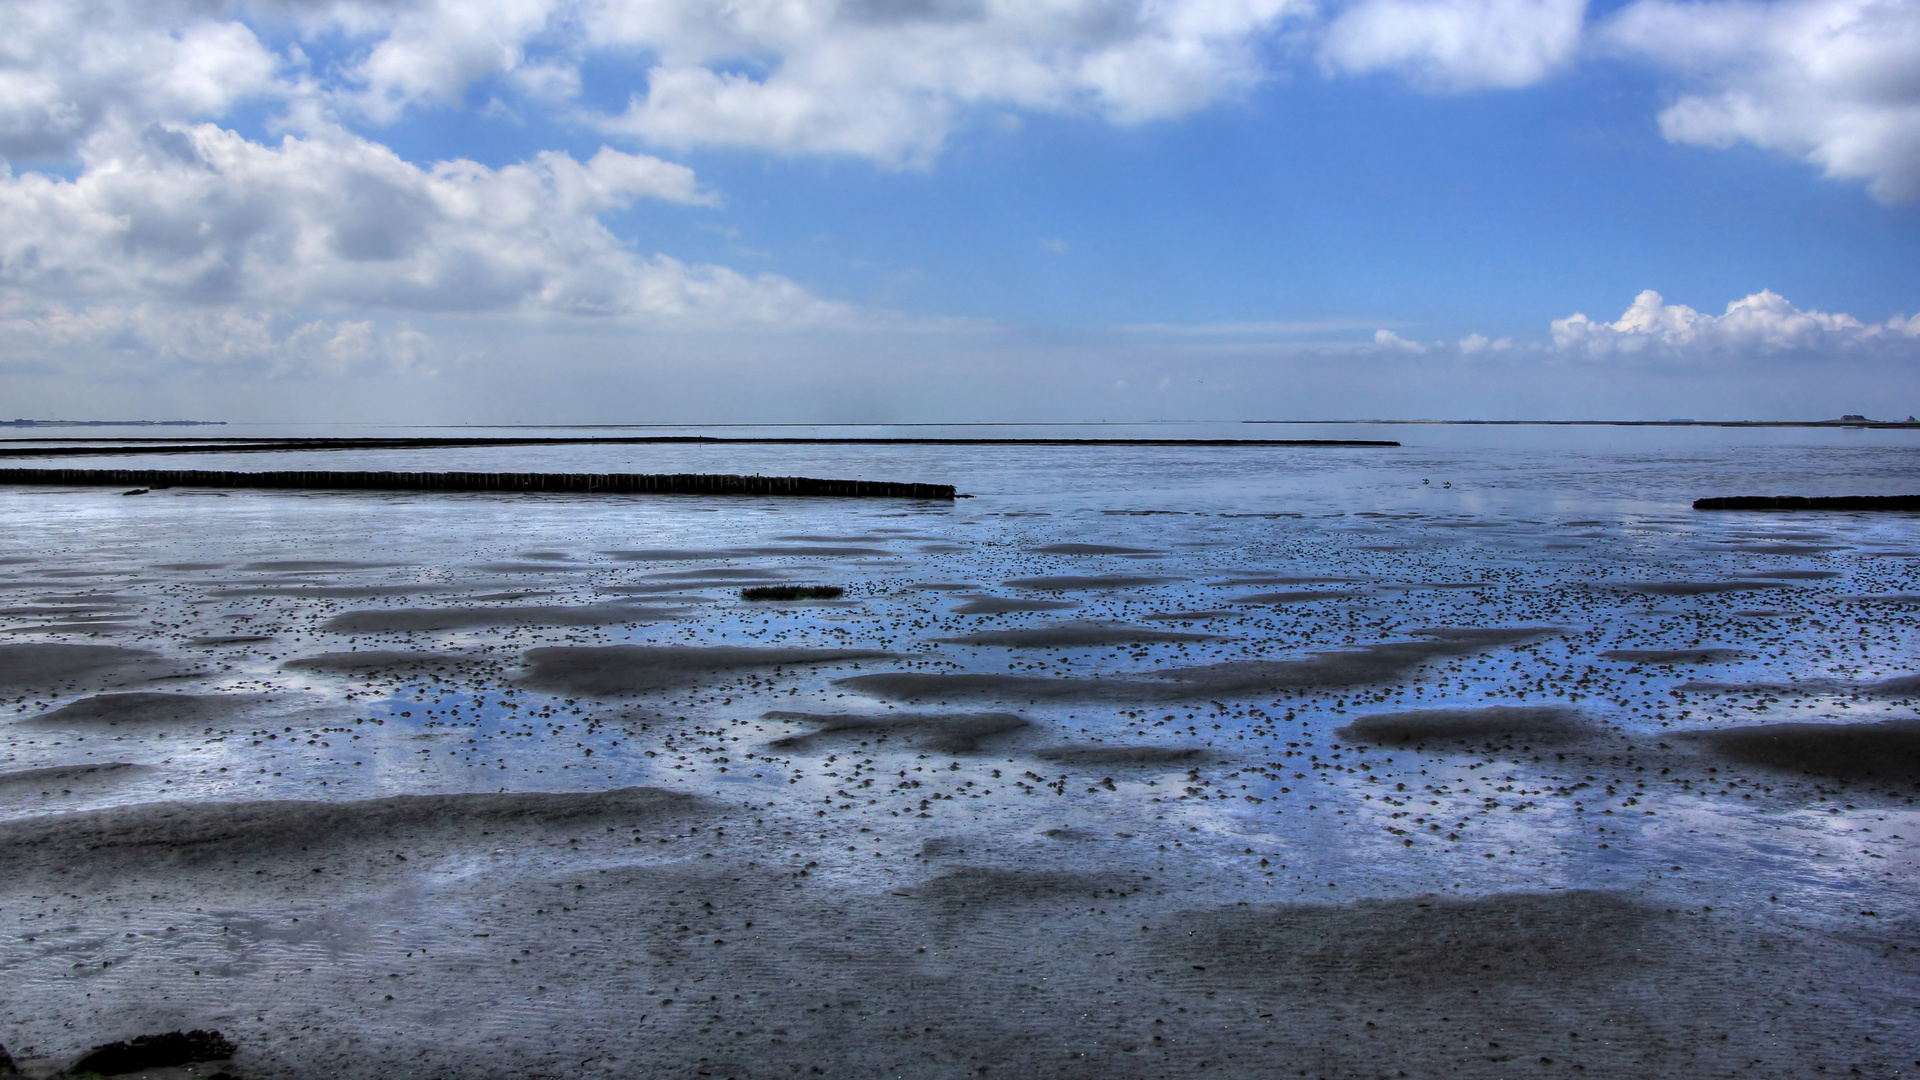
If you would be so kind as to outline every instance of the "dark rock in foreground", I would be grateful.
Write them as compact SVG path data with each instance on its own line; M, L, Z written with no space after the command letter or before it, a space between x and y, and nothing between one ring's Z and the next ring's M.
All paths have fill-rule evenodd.
M129 1041L110 1043L97 1047L76 1061L69 1069L70 1074L95 1074L108 1076L210 1061L224 1060L233 1056L237 1047L217 1030L194 1030L186 1032L175 1031L163 1034L139 1036Z

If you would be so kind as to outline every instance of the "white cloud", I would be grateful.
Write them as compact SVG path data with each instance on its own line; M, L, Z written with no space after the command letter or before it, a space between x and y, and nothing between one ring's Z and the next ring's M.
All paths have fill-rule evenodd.
M578 99L583 65L596 60L634 81L632 101L617 115L578 114L576 118L662 146L729 145L776 152L852 154L895 165L927 163L969 109L1013 108L1092 116L1125 124L1182 115L1237 93L1270 75L1260 51L1287 21L1311 16L1311 0L732 0L220 0L13 0L10 33L0 47L0 153L45 155L65 151L103 123L217 118L247 96L275 98L339 118L392 122L411 106L458 105L473 85L498 76L550 106ZM254 30L287 43L277 55L262 44Z
M784 279L634 254L603 226L596 215L647 197L690 205L714 202L685 166L604 148L584 164L553 151L495 170L464 160L417 168L385 147L335 129L266 146L212 125L103 129L81 148L85 167L76 179L0 173L0 289L58 298L261 304L293 309L324 305L412 310L479 310L621 315L675 322L821 323L847 314Z
M592 47L622 48L659 57L625 113L601 120L607 130L630 133L667 146L723 144L787 153L838 153L862 156L891 164L924 164L935 154L962 113L971 108L1011 107L1097 116L1123 124L1181 115L1242 90L1266 76L1256 46L1289 16L1308 12L1305 0L746 0L722 6L687 0L646 3L629 0L589 0L579 17Z
M1404 338L1389 329L1376 329L1373 339L1375 347L1419 354L1427 353L1427 345Z
M553 21L565 18L565 8L551 0L426 0L412 3L374 4L349 1L318 5L313 9L323 24L375 39L362 60L351 68L343 96L374 120L389 121L414 103L457 104L468 85L495 74L524 72L535 85L552 82L553 66L527 63L526 47L547 33Z
M1679 360L1721 357L1750 358L1776 354L1818 354L1822 356L1866 350L1903 352L1920 355L1920 319L1897 314L1881 323L1866 323L1851 315L1800 309L1778 294L1765 290L1729 304L1722 315L1708 315L1685 305L1667 304L1656 291L1642 291L1621 318L1611 323L1595 321L1580 313L1551 322L1553 349L1584 356L1639 355Z
M1743 141L1810 162L1835 179L1865 181L1874 197L1889 202L1920 200L1920 5L1907 0L1778 0L1766 4L1735 0L1677 3L1666 0L1635 0L1609 22L1603 36L1614 48L1652 61L1680 75L1690 87L1659 115L1662 132L1672 141L1719 147Z
M223 17L219 3L173 0L134 3L111 0L24 0L7 4L6 32L0 35L0 155L15 157L60 157L100 124L219 117L247 98L280 93L276 75L280 62L243 22Z
M1397 71L1424 88L1446 91L1527 86L1539 81L1572 58L1580 45L1586 0L1360 0L1334 18L1319 47L1320 65L1329 72Z
M1463 355L1474 355L1491 350L1496 352L1510 350L1515 346L1511 338L1490 339L1478 333L1473 333L1457 341L1457 347Z
M17 159L67 155L102 127L223 119L248 100L275 102L309 131L337 123L390 123L415 106L459 106L475 86L494 78L509 115L524 105L662 147L731 146L779 154L851 154L895 167L930 164L954 128L980 112L1031 110L1129 123L1176 117L1227 99L1276 74L1275 62L1311 49L1328 75L1390 71L1432 91L1530 86L1573 61L1582 50L1587 0L1233 0L632 0L12 0L0 54L0 154ZM1718 147L1742 141L1811 161L1835 178L1864 181L1885 201L1920 199L1920 8L1910 0L1633 0L1598 31L1607 50L1652 61L1682 80L1660 123L1669 139ZM630 98L610 115L581 104L582 69L629 80Z

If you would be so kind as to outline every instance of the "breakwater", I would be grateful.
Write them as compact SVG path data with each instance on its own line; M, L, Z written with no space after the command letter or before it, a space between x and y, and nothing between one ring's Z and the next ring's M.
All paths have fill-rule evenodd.
M1777 496L1737 496L1698 499L1692 505L1695 510L1840 511L1920 511L1920 496L1849 496L1827 497Z
M276 489L596 494L636 494L819 497L873 497L948 500L956 498L952 485L810 478L711 474L641 474L303 471L247 472L192 470L58 469L0 469L0 485L112 486L134 488L199 487Z
M1155 446L1175 449L1201 447L1393 448L1402 444L1391 440L1282 439L1181 439L858 437L813 437L791 436L755 437L661 435L606 437L345 438L277 439L218 437L188 439L129 438L72 440L23 438L0 440L0 457L118 456L137 454L239 453L509 447L576 445L611 446L652 445L929 446L1099 447L1120 446Z

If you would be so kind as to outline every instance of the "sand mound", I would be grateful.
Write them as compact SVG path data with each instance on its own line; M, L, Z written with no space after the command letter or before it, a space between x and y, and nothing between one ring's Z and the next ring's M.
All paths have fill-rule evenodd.
M941 643L982 646L1027 647L1076 647L1159 642L1202 642L1224 640L1218 635L1159 630L1120 624L1079 623L1024 629L979 632L962 636L933 639Z
M1067 827L1045 829L1040 835L1050 840L1066 842L1095 842L1107 839L1106 835L1093 831Z
M402 564L343 560L264 560L243 565L239 569L246 571L315 572L345 571L392 567Z
M1086 745L1062 745L1039 750L1034 755L1040 759L1067 765L1108 767L1113 766L1151 766L1171 764L1197 764L1208 756L1203 749L1186 747Z
M331 631L356 633L426 631L505 626L610 626L669 618L685 612L684 608L647 607L631 604L615 603L583 606L543 605L376 610L347 612L324 623L323 628Z
M458 586L421 583L413 584L343 586L301 583L281 583L214 588L207 591L209 596L219 597L274 596L301 598L347 599L429 594L458 591Z
M1351 742L1384 745L1401 745L1491 737L1545 739L1574 737L1587 732L1587 726L1575 710L1562 707L1505 707L1417 710L1363 716L1334 731L1335 736Z
M1399 679L1424 662L1440 657L1462 655L1555 632L1552 628L1464 629L1415 630L1421 640L1382 643L1357 649L1317 654L1298 661L1238 661L1161 671L1148 678L1053 678L999 674L890 672L839 679L835 683L856 692L896 700L983 698L1042 700L1182 700L1314 688L1364 685Z
M1745 694L1794 697L1856 692L1854 684L1832 679L1809 679L1794 683L1728 683L1694 680L1679 685L1674 689L1687 693L1720 694Z
M840 649L656 646L627 645L600 647L549 647L532 649L522 654L527 670L520 683L529 687L571 694L606 695L634 693L692 684L711 673L744 668L782 667L893 657L892 653L879 650Z
M738 589L741 582L715 579L688 579L667 583L660 582L640 584L596 586L599 592L612 595L649 596L657 601L663 599L680 604L710 602L709 598L698 595L702 591L712 589Z
M1153 550L1093 543L1059 543L1028 549L1034 553L1064 555L1111 555L1134 554L1160 554Z
M1061 610L1075 608L1076 604L1065 601L1014 599L987 596L973 597L950 610L957 614L993 614Z
M1894 677L1873 683L1860 683L1828 678L1814 678L1785 683L1727 683L1694 680L1675 688L1688 693L1752 695L1782 697L1799 697L1850 694L1889 698L1920 696L1920 674Z
M1643 663L1678 664L1711 664L1747 658L1752 654L1735 648L1709 647L1686 649L1624 649L1610 650L1599 654L1602 659Z
M1322 584L1327 583L1348 583L1360 580L1352 577L1317 575L1252 575L1225 579L1208 583L1218 587L1250 587L1280 585Z
M882 549L861 546L793 545L773 545L745 548L744 552L751 555L768 556L820 556L837 557L890 555L894 553Z
M1895 720L1872 724L1773 724L1686 734L1681 736L1701 743L1725 756L1746 763L1847 780L1872 780L1903 783L1920 782L1920 720Z
M1902 697L1920 694L1920 674L1895 677L1867 685L1864 692L1881 697Z
M22 721L23 725L46 728L72 728L167 725L195 726L222 721L246 707L269 699L261 695L201 695L176 693L127 692L95 695Z
M128 614L124 609L91 603L64 602L54 605L28 606L0 609L0 618L38 618L64 616L79 619L95 618L103 616L124 617Z
M1183 579L1168 576L1111 574L1107 575L1069 575L1045 576L1015 579L1004 582L1008 587L1038 591L1096 591L1140 587L1162 584Z
M7 628L5 632L11 634L84 634L96 636L118 633L128 628L131 623L122 619L104 619L79 622L66 622Z
M734 549L628 549L624 550L607 550L600 553L618 561L631 562L655 562L720 560L737 557L741 554Z
M965 867L938 876L903 894L933 902L948 910L990 908L1064 898L1083 899L1103 899L1116 882L1116 876L1061 872L1018 870L989 867Z
M785 576L785 571L754 568L702 568L690 570L649 574L648 578L660 580L741 581L775 580Z
M1623 584L1618 587L1626 590L1657 595L1679 596L1706 595L1742 591L1783 588L1787 587L1780 581L1746 580L1741 581L1650 582Z
M937 674L910 672L885 672L836 680L835 685L870 696L892 700L999 699L1006 700L1026 699L1030 700L1101 697L1136 685L1135 681L1123 680L1058 679L990 674Z
M1640 945L1656 934L1661 914L1618 894L1580 890L1545 893L1509 893L1464 900L1435 896L1398 900L1368 900L1346 905L1260 905L1191 913L1162 930L1156 945L1178 963L1168 967L1198 981L1207 970L1261 982L1324 981L1339 990L1417 995L1443 990L1453 992L1517 983L1547 987L1584 985L1625 976L1635 967Z
M195 860L243 855L284 855L298 851L351 847L404 833L518 825L549 826L582 819L612 817L628 820L691 812L697 806L694 797L653 788L635 787L600 792L409 795L345 802L296 801L152 803L0 823L0 866L53 862L57 864L96 863L116 856L137 861Z
M1490 629L1440 628L1410 631L1419 640L1380 643L1356 649L1314 654L1308 659L1289 661L1240 661L1163 671L1158 677L1187 686L1184 697L1198 692L1257 693L1272 690L1363 685L1398 679L1430 659L1474 653L1484 649L1513 644L1558 631L1548 627Z
M53 687L84 678L101 677L126 677L136 668L155 657L150 651L102 645L52 644L24 644L20 645L0 645L0 687Z
M342 673L381 670L401 670L432 666L442 667L469 659L451 654L420 651L388 650L369 650L343 653L328 653L286 661L282 666L284 669Z
M816 726L814 731L772 741L771 746L784 749L804 749L833 738L896 735L943 753L966 753L976 751L983 740L1023 729L1030 725L1024 718L1008 713L892 713L877 715L849 714L814 714L797 712L773 711L762 715L768 719L807 723Z
M125 778L149 771L151 767L125 762L104 762L84 764L42 767L0 773L0 790L15 788L21 789Z
M906 530L883 530L870 533L854 535L834 535L802 534L774 536L774 540L784 542L814 544L860 544L892 542L898 540L925 539L936 539L931 536Z

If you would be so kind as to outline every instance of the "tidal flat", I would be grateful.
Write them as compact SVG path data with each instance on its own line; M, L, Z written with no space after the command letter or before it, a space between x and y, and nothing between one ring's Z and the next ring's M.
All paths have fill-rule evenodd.
M227 1069L245 1078L972 1076L1915 1076L1920 1063L1920 520L1903 513L1693 513L1692 499L1719 494L1903 494L1920 484L1911 432L1442 433L1402 448L808 448L604 461L588 449L514 451L511 468L789 473L958 484L962 501L686 497L0 489L0 1046L39 1071L141 1034L215 1029L239 1048ZM207 468L404 468L419 462L372 454L261 457ZM743 586L842 587L837 600L746 601ZM436 468L492 467L481 447Z

